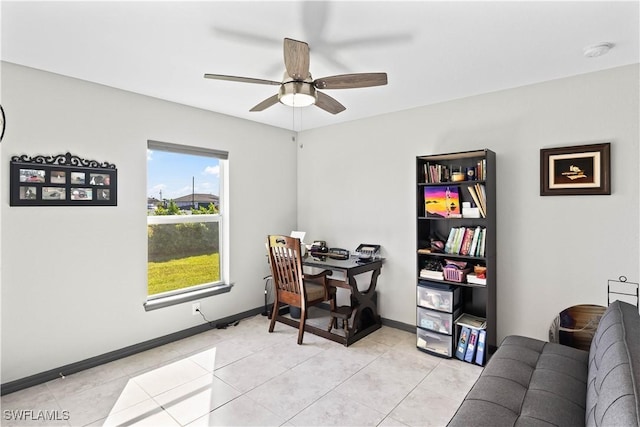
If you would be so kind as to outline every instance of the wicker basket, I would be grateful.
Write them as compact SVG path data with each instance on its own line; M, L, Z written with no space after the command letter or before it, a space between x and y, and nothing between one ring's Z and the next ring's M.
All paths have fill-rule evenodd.
M449 267L444 267L443 270L445 280L455 282L462 283L466 281L466 276L471 270L470 268L464 269L460 269Z

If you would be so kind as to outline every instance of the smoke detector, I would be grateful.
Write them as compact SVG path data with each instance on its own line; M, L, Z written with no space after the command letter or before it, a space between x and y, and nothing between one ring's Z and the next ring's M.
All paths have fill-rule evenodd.
M612 43L605 42L585 47L583 51L584 56L590 58L597 57L601 56L605 54L613 47Z

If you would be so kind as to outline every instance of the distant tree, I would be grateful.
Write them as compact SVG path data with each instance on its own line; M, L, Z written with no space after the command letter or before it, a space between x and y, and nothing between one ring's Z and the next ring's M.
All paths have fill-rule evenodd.
M216 207L213 203L210 203L207 207L203 206L201 206L197 209L193 209L191 210L192 214L196 215L207 214L217 214L219 213L217 208Z
M165 207L160 205L156 207L155 211L154 212L155 215L181 215L185 214L184 212L180 210L176 203L175 204L174 200L170 200L168 205L165 209Z

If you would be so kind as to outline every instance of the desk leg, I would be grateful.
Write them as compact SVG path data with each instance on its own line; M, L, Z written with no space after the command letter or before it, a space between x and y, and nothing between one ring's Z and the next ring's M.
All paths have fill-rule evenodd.
M380 269L374 269L372 273L370 284L367 290L362 292L358 289L357 282L354 276L349 277L349 283L351 290L351 302L355 312L352 329L348 335L347 340L347 345L356 341L371 332L381 327L381 319L377 311L377 303L375 294L378 276L380 275Z

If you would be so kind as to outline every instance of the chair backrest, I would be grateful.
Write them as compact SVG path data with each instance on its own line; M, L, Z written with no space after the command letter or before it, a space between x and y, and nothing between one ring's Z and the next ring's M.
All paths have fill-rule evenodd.
M276 291L276 298L287 304L300 307L304 304L305 298L303 287L303 274L301 260L300 256L301 252L299 239L280 235L269 235L268 242L269 260L273 278L274 287Z

